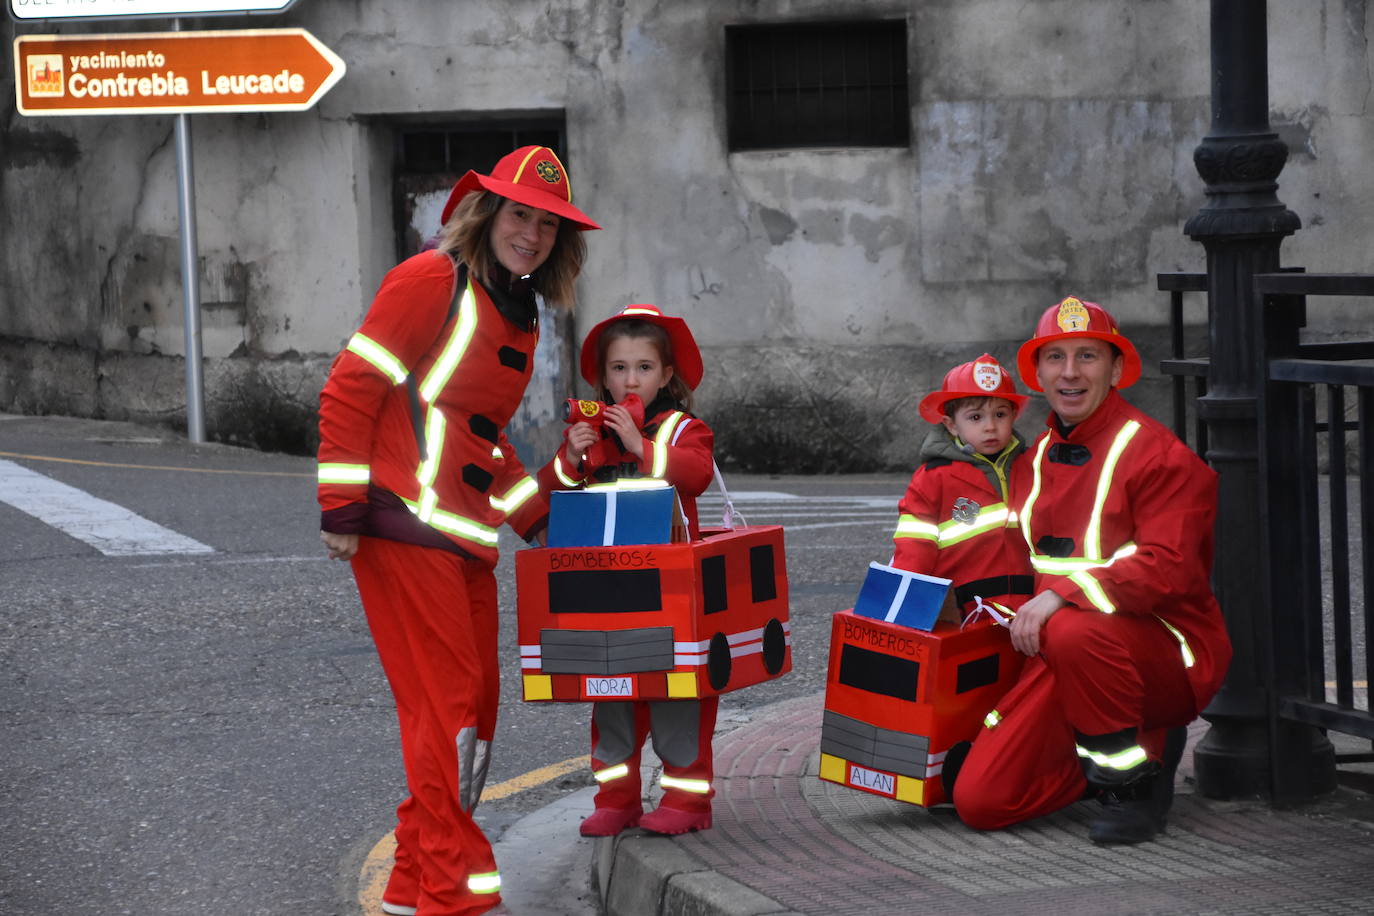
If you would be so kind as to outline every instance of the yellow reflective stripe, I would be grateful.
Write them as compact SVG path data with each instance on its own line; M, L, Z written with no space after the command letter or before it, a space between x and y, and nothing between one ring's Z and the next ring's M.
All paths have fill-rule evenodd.
M497 531L491 527L437 508L437 495L432 488L423 488L419 502L402 498L406 505L422 521L434 528L494 547L498 541Z
M1049 435L1043 435L1039 441L1032 464L1033 474L1033 481L1031 489L1024 503L1020 512L1021 529L1031 553L1035 554L1035 547L1031 540L1031 522L1033 507L1039 496L1042 484L1042 459L1048 446Z
M493 459L498 460L504 460L504 455L501 451L499 447L492 447L492 455Z
M1118 770L1128 770L1140 765L1148 760L1148 756L1144 749L1138 745L1113 754L1104 754L1076 745L1077 753L1079 757L1088 759L1100 766Z
M999 503L981 509L975 522L971 525L952 519L941 523L939 527L939 542L941 547L958 543L993 529L1006 527L1007 518L1010 513L1004 504Z
M476 330L477 322L476 299L470 275L460 302L457 322L439 357L431 368L419 390L421 397L427 402L432 402L443 389L457 367Z
M999 711L995 709L989 712L985 717L983 721L984 726L988 728L994 727L1000 723L1002 717Z
M666 789L671 788L698 794L706 794L712 790L709 782L702 780L677 778L664 774L660 778L660 785Z
M538 484L531 478L526 476L502 497L490 497L490 501L493 507L508 514L514 511L530 497L538 492Z
M454 514L435 509L427 522L431 526L450 533L495 547L499 539L496 530L487 526Z
M1109 450L1099 477L1092 512L1087 530L1084 537L1084 557L1091 559L1101 559L1100 531L1102 512L1108 495L1110 491L1115 468L1125 448L1141 426L1138 421L1130 420L1117 433Z
M437 494L431 487L422 487L418 504L410 504L412 509L423 522L428 523L437 506Z
M346 347L347 350L356 354L393 380L395 384L403 384L410 373L402 362L383 347L360 332L355 332Z
M593 772L594 777L598 782L602 783L628 775L629 769L627 765L623 763L617 765Z
M471 874L466 881L469 892L476 894L489 894L498 892L502 886L499 872Z
M1185 667L1190 668L1194 666L1195 662L1195 658L1183 633L1161 617L1156 616L1160 621L1175 637L1179 642Z
M436 479L441 460L445 438L446 418L438 408L432 406L427 410L425 430L426 459L421 462L417 471L417 478L423 488L431 487Z
M1113 554L1111 558L1105 561L1071 557L1059 558L1038 554L1032 554L1030 559L1034 570L1039 573L1059 575L1070 575L1075 572L1109 567L1117 561L1134 555L1138 548L1133 542L1127 542Z
M660 427L654 438L652 446L654 454L650 476L656 478L661 478L666 474L667 454L667 446L672 437L673 431L685 415L679 411L673 413Z
M923 521L912 515L902 514L900 518L893 538L912 538L938 541L940 534L939 527L935 524Z
M631 307L625 307L618 317L645 315L650 315L656 317L661 317L661 312L655 309L650 309Z
M365 464L328 463L324 461L318 465L318 483L347 484L367 484L370 480L370 466Z
M1070 574L1068 578L1078 586L1093 605L1103 612L1109 614L1114 613L1116 608L1100 585L1090 573L1085 570L1081 570Z
M563 486L574 488L581 482L567 475L563 469L561 460L556 453L554 460L554 472L556 477Z

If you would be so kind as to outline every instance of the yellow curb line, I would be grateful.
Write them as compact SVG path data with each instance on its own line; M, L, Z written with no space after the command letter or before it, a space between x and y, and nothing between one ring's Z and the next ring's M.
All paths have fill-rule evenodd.
M193 468L170 466L155 466L65 458L0 451L0 457L104 467L146 470L171 471L211 474L305 478L315 478L318 474L295 472L276 472L244 470Z
M396 847L394 832L387 832L370 850L360 870L358 902L364 913L379 913L383 894L390 872ZM564 774L590 767L589 756L582 755L540 768L487 788L482 793L480 801L485 802L502 799L553 780Z

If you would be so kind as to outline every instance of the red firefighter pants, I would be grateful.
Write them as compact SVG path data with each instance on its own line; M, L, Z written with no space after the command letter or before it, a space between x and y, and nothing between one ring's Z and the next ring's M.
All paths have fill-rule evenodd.
M641 800L640 758L646 736L652 735L655 751L663 763L663 774L670 778L704 783L709 788L713 777L712 739L720 698L713 696L698 700L627 701L603 701L594 703L591 729L593 770L601 781L594 803L597 808L640 808ZM678 810L697 813L710 811L714 788L699 792L666 786L661 803ZM611 767L625 766L623 775L605 778Z
M490 844L459 799L472 794L473 762L463 749L493 738L500 684L497 654L497 592L491 567L441 550L364 537L351 563L372 634L396 704L409 797L398 808L396 875L393 885L418 889L418 900L392 902L418 906L418 916L445 916L481 913L500 902L499 892L474 892L470 880L482 891L492 886L497 870Z
M1189 724L1198 714L1179 642L1154 615L1110 614L1068 605L1052 616L1041 631L1041 654L1028 660L1017 683L997 705L1000 721L979 733L958 775L954 790L955 809L966 824L977 829L998 829L1060 809L1084 797L1086 785L1077 753L1075 734L1102 735L1137 727L1139 743L1154 760L1160 758L1167 729Z

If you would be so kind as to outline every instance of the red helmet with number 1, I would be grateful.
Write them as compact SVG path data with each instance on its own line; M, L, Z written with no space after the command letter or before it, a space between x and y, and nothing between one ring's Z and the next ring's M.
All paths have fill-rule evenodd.
M1116 387L1123 389L1138 381L1141 373L1141 360L1131 341L1120 333L1115 319L1100 305L1070 296L1051 306L1043 313L1037 324L1034 336L1019 348L1017 357L1018 367L1023 383L1036 392L1041 390L1036 371L1038 352L1043 346L1053 341L1079 337L1099 339L1117 348L1123 356L1122 375Z

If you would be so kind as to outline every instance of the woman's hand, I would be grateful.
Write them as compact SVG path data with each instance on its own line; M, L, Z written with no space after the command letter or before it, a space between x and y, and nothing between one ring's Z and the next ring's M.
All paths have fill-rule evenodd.
M321 539L328 549L329 558L344 561L350 560L358 551L360 535L356 534L342 534L325 531L321 531Z
M1036 595L1019 608L1010 625L1010 636L1015 649L1028 656L1035 656L1040 651L1040 631L1051 616L1066 604L1063 598L1051 590L1045 590Z
M644 460L644 450L643 437L628 410L620 404L607 405L606 412L606 425L615 432L620 439L625 451L631 453L640 460Z
M566 439L566 452L572 462L579 464L585 460L587 450L600 438L599 432L587 422L579 422L572 425L568 431Z

